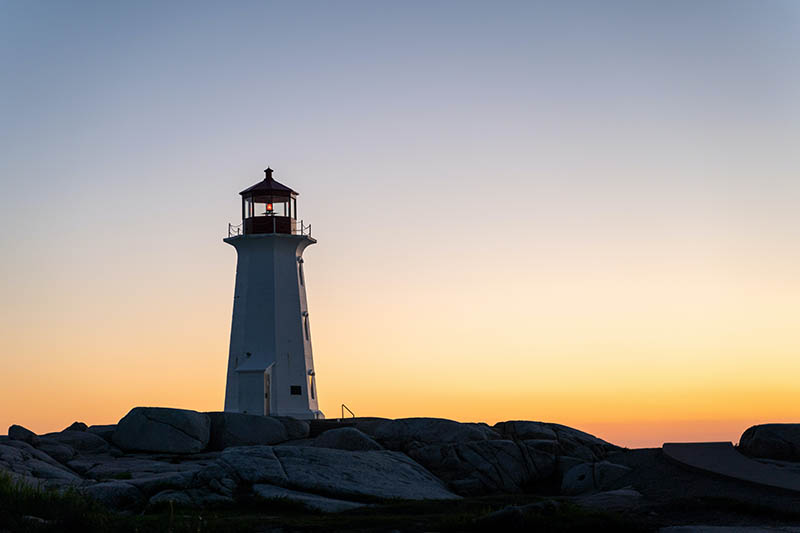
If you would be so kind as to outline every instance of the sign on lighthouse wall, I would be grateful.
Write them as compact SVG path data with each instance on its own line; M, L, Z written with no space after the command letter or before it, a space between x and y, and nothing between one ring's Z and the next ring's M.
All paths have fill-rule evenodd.
M242 191L242 222L240 226L229 226L229 237L223 240L237 250L237 264L224 411L276 416L288 416L305 419L325 418L318 406L304 268L303 251L317 241L310 236L310 228L297 219L296 192L273 179L273 171L267 168L264 180Z

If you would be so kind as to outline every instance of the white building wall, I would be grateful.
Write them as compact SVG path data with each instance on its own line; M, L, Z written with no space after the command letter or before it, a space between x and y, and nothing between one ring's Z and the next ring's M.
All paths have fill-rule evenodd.
M257 414L264 414L264 386L257 387L253 373L264 372L272 365L269 381L269 414L276 416L290 416L298 418L321 418L316 391L312 399L309 388L310 378L314 369L310 335L306 336L306 321L309 320L305 284L301 279L300 272L303 250L317 241L307 236L276 234L257 234L231 237L223 240L237 249L237 266L225 402L225 411L250 413L254 406L263 405ZM301 388L299 396L291 394L292 386Z

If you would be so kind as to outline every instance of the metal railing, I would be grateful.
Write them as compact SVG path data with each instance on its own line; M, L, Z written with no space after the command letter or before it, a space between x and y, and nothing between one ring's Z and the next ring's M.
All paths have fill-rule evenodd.
M344 404L341 405L342 409L342 414L341 419L343 420L345 417L345 410L351 414L352 418L356 418L355 414Z
M304 235L311 236L311 224L305 225L302 219L299 222L299 227L294 228L293 234L300 235Z
M243 234L243 222L238 225L232 225L230 222L228 225L228 237L238 236Z
M291 234L296 235L303 235L311 237L311 224L305 225L302 219L299 221L295 221L295 225L292 227ZM236 236L244 235L244 221L238 225L234 225L228 222L228 238ZM273 233L276 233L275 220L273 217Z

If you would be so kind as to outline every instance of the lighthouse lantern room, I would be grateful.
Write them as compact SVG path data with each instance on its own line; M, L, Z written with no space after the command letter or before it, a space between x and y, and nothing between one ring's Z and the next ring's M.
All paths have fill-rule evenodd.
M263 415L284 416L307 419L324 418L318 407L305 282L303 251L317 241L310 236L310 227L297 220L297 192L273 179L273 170L268 168L262 181L242 191L242 222L240 226L229 226L229 236L223 240L237 250L237 264L224 411Z

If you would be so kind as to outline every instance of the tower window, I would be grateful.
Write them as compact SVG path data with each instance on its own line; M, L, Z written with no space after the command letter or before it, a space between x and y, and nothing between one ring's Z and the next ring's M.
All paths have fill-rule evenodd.
M300 285L304 287L304 270L302 260L299 264L299 277Z
M301 395L302 393L302 387L299 385L294 385L290 386L290 394L293 395Z

